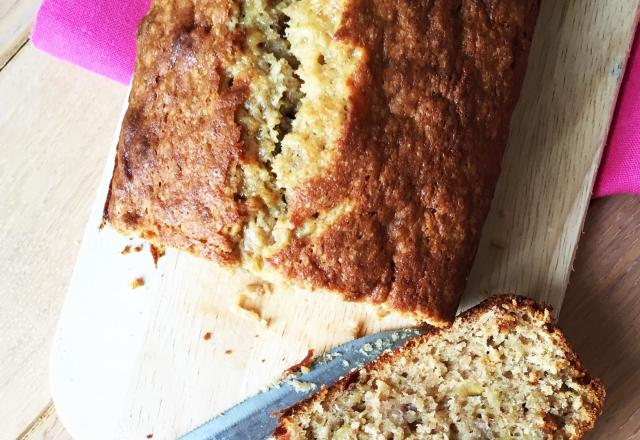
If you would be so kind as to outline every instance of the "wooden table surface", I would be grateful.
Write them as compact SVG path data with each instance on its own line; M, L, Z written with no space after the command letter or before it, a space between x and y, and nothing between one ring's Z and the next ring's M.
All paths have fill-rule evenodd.
M48 359L51 340L108 149L126 91L125 87L63 63L37 51L26 38L39 0L14 0L0 4L0 241L3 245L0 285L0 439L26 438L69 439L57 418L48 393ZM604 379L608 389L607 407L590 439L640 439L640 320L636 316L640 311L640 196L616 196L592 201L560 320L561 325L591 371Z

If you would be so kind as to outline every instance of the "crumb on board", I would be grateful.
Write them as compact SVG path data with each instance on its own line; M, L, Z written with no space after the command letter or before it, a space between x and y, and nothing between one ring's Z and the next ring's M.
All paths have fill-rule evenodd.
M237 311L242 315L254 320L257 320L260 324L266 328L270 326L271 322L271 318L264 318L261 313L261 310L256 306L248 304L246 295L240 294L236 306Z
M264 358L260 360L262 361L260 362L265 363L266 361L266 359Z
M273 286L271 283L264 281L260 281L258 282L253 282L246 285L246 291L249 296L258 296L269 295L273 293Z
M153 434L151 433L149 434L148 435L147 433L146 438L149 439L153 438Z
M233 353L234 352L230 349L226 349L228 350L225 350L224 354L229 355Z
M120 253L123 255L126 255L132 253L137 253L141 252L143 248L143 244L139 244L134 246L130 245L126 245L122 250Z
M203 335L203 339L206 341L210 340L212 336L212 333L211 332L207 332Z
M366 325L364 321L362 320L358 320L353 326L352 335L353 333L354 338L358 339L366 335Z
M132 289L136 289L145 285L145 281L143 277L136 277L130 284L130 288Z
M347 360L342 360L342 366L346 368L347 366L348 368L350 364L349 363Z
M162 257L166 255L166 251L164 247L162 246L157 246L153 244L151 244L150 248L150 252L152 256L153 261L156 268L158 267L158 260Z
M288 368L283 372L283 376L286 376L300 372L305 366L308 370L309 365L313 362L313 359L315 351L313 349L309 349L305 357L299 362Z

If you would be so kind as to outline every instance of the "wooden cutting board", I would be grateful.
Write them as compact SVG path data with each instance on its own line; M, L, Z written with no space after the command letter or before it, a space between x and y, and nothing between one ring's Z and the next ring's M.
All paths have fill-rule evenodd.
M369 306L343 303L331 294L298 292L277 286L272 293L256 292L256 280L246 273L224 270L206 261L170 250L155 269L147 245L142 251L120 254L127 244L133 247L142 242L121 237L108 228L98 229L114 158L112 150L86 232L55 339L51 365L51 389L59 416L75 439L103 439L173 439L269 384L288 366L302 359L310 347L319 352L362 333L413 324L393 316L379 317ZM504 159L503 171L462 306L469 307L490 293L515 292L545 300L557 309L561 306L582 225L636 23L639 0L545 0L541 11L522 97L513 120L509 149ZM262 322L236 306L242 299L261 313ZM135 278L143 278L145 285L133 290L130 285Z

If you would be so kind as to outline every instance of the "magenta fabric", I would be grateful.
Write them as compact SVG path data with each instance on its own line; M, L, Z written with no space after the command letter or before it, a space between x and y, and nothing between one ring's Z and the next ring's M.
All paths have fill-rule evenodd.
M629 193L640 194L640 46L640 31L637 31L630 56L627 65L627 71L621 87L616 109L610 131L608 144L604 152L594 190L594 197L623 193Z
M53 55L125 84L130 83L135 61L135 36L138 23L149 7L151 0L44 0L39 10L32 34L32 40L35 46ZM619 193L640 193L640 116L640 72L639 33L636 37L611 127L609 141L604 153L594 191L596 197ZM611 74L617 74L615 68Z
M43 51L125 84L129 84L135 63L135 38L137 25L148 9L151 0L44 0L40 7L31 36L34 45Z

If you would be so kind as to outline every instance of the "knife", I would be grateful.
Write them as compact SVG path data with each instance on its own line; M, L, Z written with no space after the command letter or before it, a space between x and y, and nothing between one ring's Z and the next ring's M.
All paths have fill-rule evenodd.
M378 333L348 342L325 353L314 361L308 372L294 377L288 377L268 390L247 399L180 438L180 440L266 440L273 432L277 425L279 412L312 395L324 385L329 386L349 372L375 359L385 351L396 348L417 335L424 333L424 329L412 328Z

